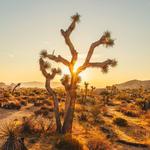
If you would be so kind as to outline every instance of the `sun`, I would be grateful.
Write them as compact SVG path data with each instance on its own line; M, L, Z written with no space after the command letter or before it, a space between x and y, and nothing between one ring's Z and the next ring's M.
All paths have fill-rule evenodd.
M69 67L64 67L62 70L63 74L70 74L70 72L68 68ZM75 73L80 65L82 65L80 63L76 63L74 67L73 73L74 72ZM85 74L84 73L80 73L80 77L83 78L85 78Z

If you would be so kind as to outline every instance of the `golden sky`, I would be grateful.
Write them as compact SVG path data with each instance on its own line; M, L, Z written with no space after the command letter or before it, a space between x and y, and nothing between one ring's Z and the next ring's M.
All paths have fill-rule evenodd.
M71 37L74 44L79 53L79 64L83 62L87 53L90 44L100 38L104 31L108 30L112 32L112 36L115 40L115 44L113 48L106 48L101 46L95 49L92 60L97 61L102 61L108 58L115 58L118 62L118 66L114 68L111 68L108 74L104 74L98 69L87 69L81 76L83 81L87 81L96 86L101 87L134 79L147 80L150 76L149 63L150 65L150 47L149 43L150 37L150 18L149 20L150 12L150 4L149 0L128 0L124 1L118 0L82 0L61 0L63 1L55 0L24 0L26 1L20 0L7 0L3 1L0 1L0 56L0 81L5 82L18 82L37 81L44 82L44 78L39 70L38 60L40 51L42 49L46 49L51 53L55 48L55 55L60 54L65 57L70 58L70 52L68 48L65 44L64 40L60 33L61 28L66 29L70 23L70 16L77 12L81 14L81 21L77 26ZM65 67L59 64L63 71L63 72L68 73ZM58 81L62 77L57 77L56 81ZM52 63L52 65L56 65Z

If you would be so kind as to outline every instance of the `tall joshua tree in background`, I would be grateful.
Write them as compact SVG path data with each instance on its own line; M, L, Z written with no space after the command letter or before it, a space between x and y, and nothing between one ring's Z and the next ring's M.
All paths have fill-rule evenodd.
M84 82L85 91L85 95L84 99L86 100L87 95L88 91L89 82L88 84L88 82Z
M103 72L107 72L110 65L111 66L113 67L118 63L114 60L108 59L108 60L101 62L91 62L91 58L93 54L95 48L101 45L103 45L107 47L113 46L114 45L114 41L111 37L111 36L110 32L106 31L98 40L92 43L88 51L87 55L83 64L79 67L78 67L77 71L74 71L74 67L77 61L78 57L78 53L73 44L70 38L70 36L73 30L75 29L76 25L80 20L80 15L77 13L71 17L72 21L69 27L65 30L61 29L61 33L64 38L66 43L68 46L71 53L71 60L68 60L64 58L60 55L56 56L55 54L48 54L46 50L43 50L41 54L42 54L42 58L47 58L55 62L64 64L66 66L69 68L70 74L68 77L64 77L63 84L65 88L67 95L66 105L65 116L63 125L62 130L63 133L71 132L72 130L72 126L74 113L75 107L76 98L77 84L79 80L79 74L88 68L98 68L102 69Z
M93 92L96 88L97 87L91 86L91 96L93 96Z

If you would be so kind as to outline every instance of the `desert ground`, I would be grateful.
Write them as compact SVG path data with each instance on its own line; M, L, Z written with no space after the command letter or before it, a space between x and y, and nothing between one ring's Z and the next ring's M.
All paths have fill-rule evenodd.
M133 89L119 90L115 87L108 87L101 91L91 91L89 88L86 96L83 89L78 91L72 134L62 135L56 133L55 130L56 129L53 108L53 101L52 97L47 94L46 90L42 89L34 88L21 88L16 90L12 95L9 89L1 89L0 107L0 132L1 138L0 142L1 148L7 140L11 130L18 137L24 137L24 143L29 150L58 150L65 149L72 150L76 149L93 150L146 150L150 149L149 144L150 146L150 91L141 88L137 89ZM59 102L61 118L63 118L64 114L64 108L66 95L62 89L56 89ZM65 143L69 143L67 148L63 145L68 145Z

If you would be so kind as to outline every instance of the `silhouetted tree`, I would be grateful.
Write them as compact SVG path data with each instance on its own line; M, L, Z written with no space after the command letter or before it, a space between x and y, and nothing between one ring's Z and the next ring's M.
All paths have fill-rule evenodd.
M83 64L79 67L78 67L77 71L74 71L74 67L77 61L78 57L78 53L73 44L70 38L70 36L73 30L75 29L76 25L80 20L80 15L77 13L71 17L72 21L69 27L65 30L61 29L61 33L64 38L67 45L68 46L71 53L71 60L68 60L60 55L56 56L53 52L53 54L48 54L46 50L43 50L42 53L42 58L47 58L55 62L64 64L66 66L69 68L70 74L68 77L66 75L63 80L64 81L63 84L65 88L67 94L66 107L66 111L65 109L66 114L65 116L63 125L62 130L63 133L70 132L72 131L73 116L74 116L75 105L77 93L77 86L79 78L79 74L84 71L88 68L100 68L104 73L108 72L109 65L110 66L114 67L117 63L116 60L108 59L102 62L92 62L91 59L92 56L95 48L101 45L103 45L107 47L113 46L114 45L114 41L111 37L111 36L110 32L106 31L98 40L92 43L88 51L87 55Z

